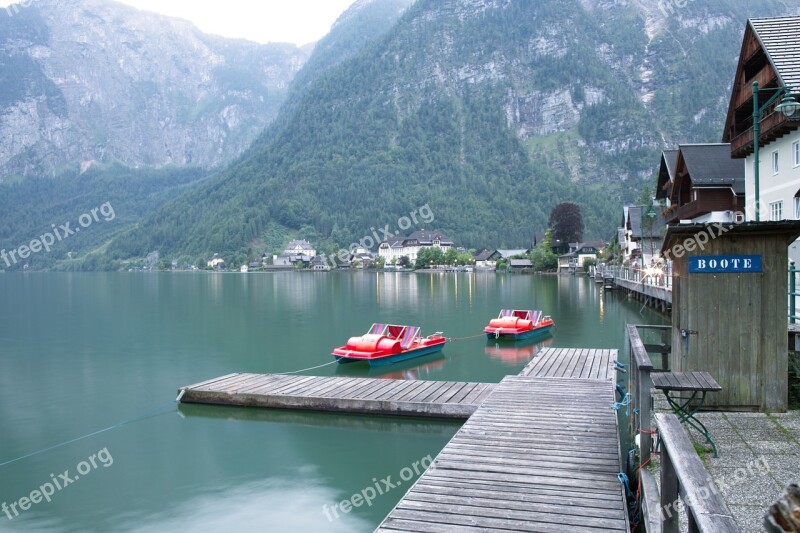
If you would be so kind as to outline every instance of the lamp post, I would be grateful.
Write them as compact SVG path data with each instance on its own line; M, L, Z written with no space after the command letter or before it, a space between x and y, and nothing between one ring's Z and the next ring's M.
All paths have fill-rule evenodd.
M757 81L753 81L753 120L754 142L754 173L756 221L760 221L760 170L759 166L760 122L764 111L779 98L783 96L781 103L776 106L776 110L781 112L789 121L800 120L800 104L795 98L792 93L793 87L787 86L765 89L759 89L759 85ZM763 106L759 106L759 92L774 91L774 94L765 102Z

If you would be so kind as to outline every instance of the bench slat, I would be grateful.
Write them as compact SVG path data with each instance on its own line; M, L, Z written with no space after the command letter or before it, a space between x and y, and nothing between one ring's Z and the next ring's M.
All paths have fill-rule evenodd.
M652 373L652 380L655 388L661 390L693 391L708 392L719 391L723 389L708 372L689 372L687 373L675 372Z

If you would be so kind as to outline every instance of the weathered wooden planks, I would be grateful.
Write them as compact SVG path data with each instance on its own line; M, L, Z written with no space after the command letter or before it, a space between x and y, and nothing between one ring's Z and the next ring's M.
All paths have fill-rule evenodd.
M500 384L390 380L362 378L244 374L230 374L185 388L182 402L362 413L469 419L380 526L379 532L485 531L490 530L540 532L629 531L623 489L616 477L621 468L616 413L611 407L615 399L617 350L546 348L518 376L505 378Z
M464 419L468 418L491 392L495 385L482 383L399 380L367 378L296 376L269 374L243 374L231 374L186 387L181 401L185 403L196 403L344 412L434 417Z
M675 391L717 392L723 389L708 372L699 372L674 372L652 373L652 379L654 388L659 389Z
M629 531L623 489L616 477L620 469L617 417L611 406L614 401L614 384L609 379L539 378L519 376L505 378L491 393L384 521L376 531L383 533L398 531L420 532L493 530L543 532L570 531ZM553 358L561 354L565 359L540 361L534 366L547 376L571 367L598 377L604 360L602 351L554 350Z
M618 350L584 349L563 349L545 348L520 372L519 376L609 380L616 383L616 368L614 362L617 358Z

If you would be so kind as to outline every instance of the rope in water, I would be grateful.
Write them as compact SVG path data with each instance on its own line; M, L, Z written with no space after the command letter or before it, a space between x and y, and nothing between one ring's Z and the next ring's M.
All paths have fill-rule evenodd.
M288 375L300 373L307 371L313 370L324 367L334 364L338 363L338 360L334 360L327 363L316 366L303 369L289 372L277 372L272 374L281 375Z
M177 399L170 402L149 410L142 414L122 421L110 426L57 444L34 452L29 453L11 460L0 463L0 468L22 460L31 457L98 435L150 417L169 413L177 410L177 406L186 389L182 389ZM279 372L273 373L279 375L290 375L318 369L338 363L337 359L327 363L298 370L287 372ZM448 338L449 341L461 341L484 336L486 334L482 334L467 337L455 338ZM167 407L173 407L174 409L158 413Z
M158 416L170 413L177 409L177 400L173 400L167 404L164 404L155 408L151 409L140 415L124 420L113 425L61 443L33 452L24 455L14 459L0 463L0 468L22 460L31 457L83 440L87 438L101 434L124 426L128 424L146 419L153 416ZM159 412L170 406L174 408L160 413Z

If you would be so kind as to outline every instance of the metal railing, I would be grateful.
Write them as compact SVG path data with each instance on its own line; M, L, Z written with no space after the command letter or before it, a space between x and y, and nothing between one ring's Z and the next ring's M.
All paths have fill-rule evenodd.
M665 266L644 268L640 268L616 266L605 266L598 269L598 275L605 277L635 282L654 287L663 288L667 290L672 290L672 265L668 264Z

